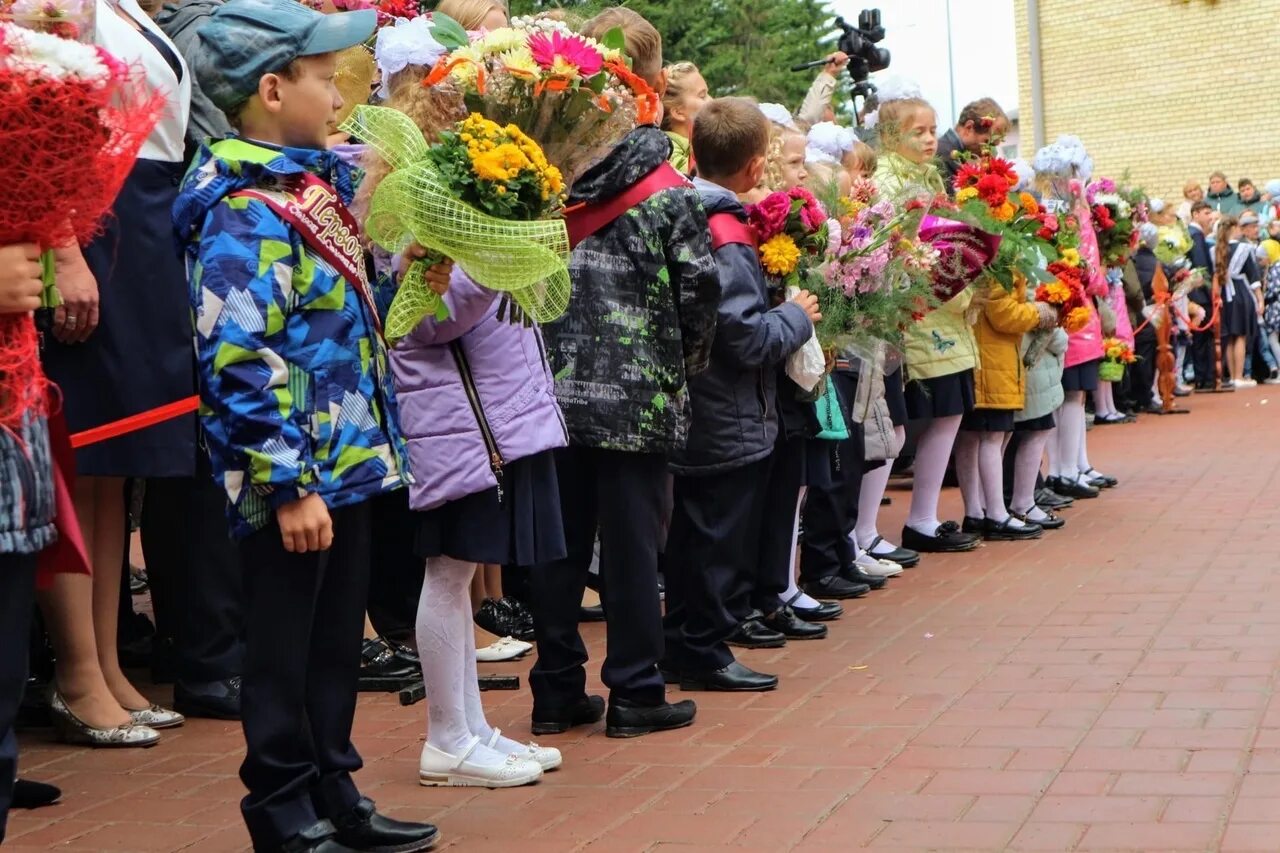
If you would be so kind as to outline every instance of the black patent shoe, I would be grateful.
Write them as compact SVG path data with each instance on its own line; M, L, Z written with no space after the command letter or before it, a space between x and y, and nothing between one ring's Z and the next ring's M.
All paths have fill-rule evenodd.
M606 720L606 736L613 738L631 738L655 732L682 728L691 725L696 715L696 704L691 700L653 705L643 705L623 699L615 699L610 702Z
M575 727L593 724L601 719L605 713L605 701L601 696L583 695L575 704L563 709L550 710L534 708L532 719L532 734L537 735L561 734Z
M1036 520L1030 518L1028 513L1023 513L1011 512L1011 516L1027 524L1035 524L1046 530L1055 530L1063 528L1066 524L1066 520L1041 507L1041 511L1046 517L1042 519Z
M787 638L784 634L766 627L763 622L758 619L748 619L739 625L735 630L725 641L730 646L752 649L777 648L784 646Z
M62 795L61 789L51 784L18 778L14 781L11 800L11 808L27 810L40 808L55 804L61 799Z
M362 659L359 677L358 690L362 692L387 692L397 690L407 681L412 681L421 677L419 667L397 654L397 650L386 641L380 638L364 640L362 648Z
M1051 510L1070 508L1074 503L1073 499L1059 494L1048 487L1036 491L1034 496L1036 505L1046 510Z
M321 820L284 842L280 849L281 853L351 853L357 849L349 847L339 842L336 838L336 830L333 824L327 820Z
M335 830L335 840L346 849L376 853L417 853L428 850L435 845L439 838L439 833L435 825L396 820L377 813L373 801L364 796L350 812L332 819Z
M805 582L802 587L805 593L814 598L819 599L844 600L862 597L870 591L870 587L865 584L851 582L842 578L838 573L818 580Z
M1117 487L1119 482L1117 478L1102 474L1091 468L1087 471L1082 472L1082 476L1086 478L1095 488L1106 489Z
M844 614L843 608L836 602L819 601L817 607L809 608L798 606L796 603L803 593L798 591L789 602L785 602L802 620L809 622L823 622L835 620Z
M579 615L578 619L579 623L597 623L606 621L606 616L602 605L599 604L590 606L581 606L579 610Z
M526 606L517 599L508 596L496 601L497 607L510 616L512 631L506 634L524 642L535 642L534 621L532 614Z
M1038 539L1043 535L1043 528L1033 522L1025 522L1025 526L1017 526L1010 524L1011 517L1002 522L996 522L991 519L985 519L983 537L989 541L1020 541Z
M764 626L781 634L789 640L807 640L824 639L828 633L828 629L825 625L803 621L789 606L783 606L763 619Z
M903 546L912 550L925 553L953 553L973 551L981 541L977 535L963 532L960 526L951 520L941 524L932 536L921 533L910 527L903 527L902 538Z
M845 580L855 584L867 585L873 591L883 589L887 584L889 578L882 576L874 576L865 572L854 563L841 569L839 576Z
M984 532L985 528L985 518L981 518L965 516L962 521L961 530L963 533L977 535L981 536Z
M1098 497L1100 489L1071 480L1055 476L1047 481L1047 485L1057 494L1075 499L1093 499Z
M708 672L691 672L682 674L680 689L687 691L728 692L761 692L776 689L778 682L777 676L756 672L736 661L725 668Z
M519 639L516 635L521 628L512 612L507 608L502 606L497 600L486 598L474 616L474 623L484 630L498 637L510 636Z
M915 551L901 547L896 547L890 551L884 552L876 551L877 546L884 542L883 537L877 536L865 550L874 558L888 560L898 564L905 569L917 566L920 561L920 554Z

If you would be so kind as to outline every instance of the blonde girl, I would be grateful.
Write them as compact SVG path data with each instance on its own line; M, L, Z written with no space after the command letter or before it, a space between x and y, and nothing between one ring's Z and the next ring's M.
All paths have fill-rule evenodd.
M672 141L672 153L669 161L679 172L691 176L697 171L690 143L693 124L698 113L710 99L707 85L694 62L679 62L667 66L667 88L662 99L664 110L661 128Z
M972 300L972 290L967 288L907 331L905 359L905 398L907 415L926 424L916 448L911 506L903 532L903 548L918 552L958 552L971 550L978 545L979 537L963 532L956 522L939 520L938 505L946 468L963 416L975 407L974 382L977 354L974 332L966 316ZM934 163L938 145L936 113L914 88L886 95L883 86L876 125L882 149L874 178L882 196L900 204L918 198L931 198L944 192L944 183Z
M452 18L468 31L483 30L491 31L508 26L509 16L507 4L498 0L441 0L435 11Z

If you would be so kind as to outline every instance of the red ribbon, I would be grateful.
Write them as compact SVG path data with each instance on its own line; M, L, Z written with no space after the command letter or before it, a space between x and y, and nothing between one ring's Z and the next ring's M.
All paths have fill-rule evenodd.
M141 430L198 410L199 396L192 396L165 405L71 435L70 442L72 448L77 449Z

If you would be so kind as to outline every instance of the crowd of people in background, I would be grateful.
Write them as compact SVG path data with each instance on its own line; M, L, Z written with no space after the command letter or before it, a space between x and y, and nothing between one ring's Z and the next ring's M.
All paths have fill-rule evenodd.
M335 52L371 39L374 11L320 13L292 0L191 0L146 12L133 0L98 0L98 45L140 68L169 107L144 146L102 236L56 256L63 305L45 317L43 368L60 389L66 428L73 434L199 394L200 409L77 451L74 508L91 572L48 572L36 593L37 556L53 539L55 483L46 420L35 414L0 439L0 814L55 799L57 790L17 778L16 721L85 747L152 747L189 717L243 721L243 816L257 851L425 850L438 840L436 827L387 819L354 785L361 760L350 735L359 693L423 681L428 712L417 778L423 785L505 787L535 783L573 755L508 737L486 721L476 663L516 660L533 651L531 732L542 738L603 721L607 737L634 737L695 724L696 703L673 693L776 690L787 676L756 671L735 652L825 639L838 629L845 602L879 591L934 555L1064 533L1071 505L1118 485L1089 461L1087 431L1158 409L1154 314L1161 230L1186 230L1186 263L1219 284L1187 293L1174 335L1179 394L1280 381L1280 182L1188 184L1181 207L1151 199L1136 251L1108 277L1088 226L1079 252L1092 264L1090 325L1071 334L1023 287L971 286L909 327L901 352L835 353L830 378L850 429L831 436L783 366L812 336L821 311L813 293L776 294L761 269L745 205L775 191L835 182L844 194L869 183L896 206L949 193L964 156L982 154L1009 126L994 100L974 101L940 135L936 111L917 94L880 95L868 133L838 124L831 103L848 56L833 54L800 108L712 96L696 65L663 55L661 33L627 8L608 9L576 28L597 40L620 28L632 71L664 96L661 126L641 125L569 187L569 206L629 201L576 245L567 315L542 327L513 320L503 299L416 245L375 265L314 244L272 192L304 180L354 224L366 162L336 130ZM391 349L383 344L380 313L400 267L427 259L427 282L448 306ZM380 83L378 100L420 118L436 108L421 81L439 55L421 49ZM27 312L40 274L37 250L0 248L0 311ZM471 31L507 25L499 0L442 0L438 8ZM605 698L589 694L581 622L606 623ZM1099 380L1103 338L1127 332L1140 358L1121 383ZM883 530L878 517L894 474L912 478L905 527ZM939 501L950 476L959 484L965 516L948 520ZM173 703L155 704L135 683L173 683ZM636 194L635 186L669 162L678 179ZM150 590L155 627L133 610L134 593ZM139 537L146 573L130 567L131 537ZM1056 199L1089 220L1079 193ZM1220 310L1221 332L1195 329ZM496 636L477 649L476 626Z

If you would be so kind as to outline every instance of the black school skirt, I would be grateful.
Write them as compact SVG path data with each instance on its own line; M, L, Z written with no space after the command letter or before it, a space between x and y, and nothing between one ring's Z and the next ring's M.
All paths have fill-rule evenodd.
M906 409L911 419L929 419L964 415L975 407L973 370L966 370L961 372L927 379L907 381L905 388Z
M959 429L971 432L1012 432L1015 426L1014 421L1014 411L983 408L975 408L964 415Z
M1062 384L1064 391L1081 391L1092 392L1097 390L1099 378L1099 366L1102 359L1096 359L1064 369Z

